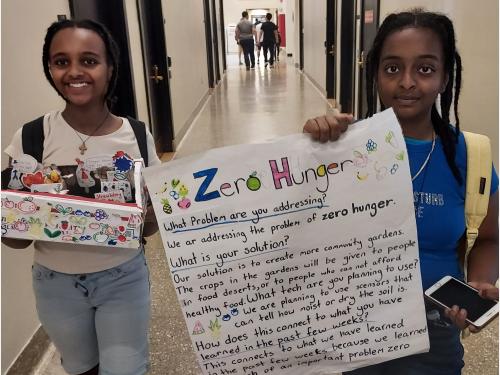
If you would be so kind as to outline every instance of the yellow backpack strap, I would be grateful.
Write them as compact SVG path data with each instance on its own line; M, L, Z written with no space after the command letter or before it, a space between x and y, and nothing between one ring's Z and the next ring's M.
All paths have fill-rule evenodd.
M464 273L467 281L467 274L468 256L478 235L478 229L487 213L489 201L491 184L492 164L491 147L489 138L483 135L467 132L463 132L465 138L467 150L467 168L466 185L465 208L466 233L467 245L464 261Z

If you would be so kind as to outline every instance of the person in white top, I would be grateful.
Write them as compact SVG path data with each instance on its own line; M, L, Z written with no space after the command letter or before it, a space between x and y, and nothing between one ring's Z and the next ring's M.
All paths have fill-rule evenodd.
M262 47L261 42L262 44L263 38L263 34L261 31L262 23L261 21L257 19L255 22L254 26L255 26L257 38L256 46L257 54L257 64L260 64L260 55Z
M34 242L33 284L39 319L61 355L63 368L70 374L95 375L99 373L141 375L149 370L148 334L150 314L149 274L142 245L139 249L129 249L39 241ZM54 23L48 28L43 49L43 63L46 78L65 102L64 110L47 113L43 120L44 141L42 164L77 165L76 160L121 151L133 158L141 158L140 150L129 120L112 114L108 106L118 75L118 47L105 27L96 22L88 20L65 20ZM22 132L20 128L5 151L12 161L23 154ZM159 230L152 209L148 209L142 236L147 236ZM152 135L146 130L149 166L161 164L156 154ZM2 242L12 248L26 248L32 241L2 238Z

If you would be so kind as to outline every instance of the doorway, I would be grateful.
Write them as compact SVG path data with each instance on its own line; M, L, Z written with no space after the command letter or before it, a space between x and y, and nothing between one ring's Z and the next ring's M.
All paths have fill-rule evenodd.
M210 13L212 24L212 52L214 57L215 75L216 83L218 83L221 79L220 65L219 58L219 43L218 34L217 17L216 4L216 0L211 0L211 6Z
M222 62L223 64L222 69L223 67L223 71L227 71L226 50L225 30L224 13L223 0L219 0L219 16L220 34L221 46L220 46Z
M210 10L210 0L203 0L204 10L204 19L205 27L206 47L207 55L208 77L208 84L209 88L214 88L215 86L214 62L213 55L212 42L212 38Z
M76 19L90 19L101 23L106 26L113 38L117 43L120 50L119 73L117 82L114 93L115 100L111 108L114 114L121 116L130 116L135 118L137 115L137 111L134 88L131 69L131 62L128 38L128 29L125 14L123 0L109 0L105 1L93 0L70 0L69 3L71 18Z
M169 152L173 151L173 123L169 79L171 61L167 54L164 29L164 20L162 9L161 0L137 0L142 46L145 79L151 128L156 147L157 152Z
M304 34L303 29L304 31L303 10L303 0L299 0L299 68L302 72L304 69Z
M358 108L357 112L360 117L366 116L368 108L367 107L366 82L366 77L365 62L366 56L372 45L379 26L379 10L380 0L362 0L361 4L360 21L360 53L358 57L359 80L358 87ZM375 104L377 101L375 96L375 98Z
M355 81L354 76L355 72L354 67L356 27L356 12L357 0L350 1L342 1L341 6L341 33L340 38L341 42L340 49L341 53L340 60L340 76L342 77L340 81L340 108L341 112L350 113L354 113L354 83Z
M336 73L337 65L336 61L337 57L336 40L337 34L336 29L337 21L336 23L337 13L337 0L327 0L326 36L325 48L326 50L326 87L327 99L332 99L336 97Z

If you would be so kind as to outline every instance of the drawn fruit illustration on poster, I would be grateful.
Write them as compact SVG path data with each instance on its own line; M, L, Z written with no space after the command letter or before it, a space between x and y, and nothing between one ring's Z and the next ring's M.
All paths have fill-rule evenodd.
M363 168L367 166L369 160L367 155L360 152L356 150L353 150L354 160L354 162L355 166Z
M197 321L194 326L192 334L195 335L203 334L205 331L200 321Z
M358 171L356 176L358 180L363 181L367 179L368 178L368 174L365 174L361 175L360 172L359 173Z
M183 198L185 198L187 196L188 192L189 192L187 187L183 184L181 184L179 188L179 195Z
M165 199L161 199L161 201L160 201L163 206L163 211L167 214L172 214L172 208L169 203L168 199L164 198Z
M178 203L178 207L182 209L186 209L190 207L191 203L191 201L187 198L182 198Z
M397 148L398 148L398 143L393 132L394 131L390 131L386 134L385 141L385 142L391 145L392 147Z
M366 144L366 149L368 152L369 153L375 152L377 149L377 143L375 142L371 139L369 139Z
M252 191L256 191L260 189L261 185L261 182L259 178L257 176L256 178L257 172L253 172L249 177L246 182L247 188Z
M219 338L220 336L221 325L217 317L214 321L210 320L209 328L213 337L215 338Z

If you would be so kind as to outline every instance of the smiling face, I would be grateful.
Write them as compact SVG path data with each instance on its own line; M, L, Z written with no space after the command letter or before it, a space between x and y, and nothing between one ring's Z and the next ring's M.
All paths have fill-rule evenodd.
M409 27L390 34L385 40L381 51L377 75L377 83L380 99L384 106L393 108L402 126L413 126L418 125L427 126L431 125L431 109L439 93L443 92L446 86L448 78L445 72L443 50L439 36L432 29Z
M69 103L79 106L94 104L103 104L112 73L112 67L108 65L105 44L99 35L94 31L83 28L65 28L55 34L49 49L49 58L50 72L54 83L57 89Z

